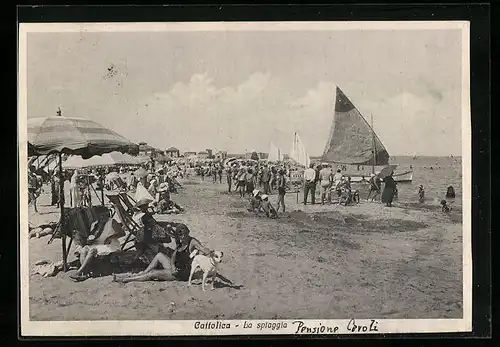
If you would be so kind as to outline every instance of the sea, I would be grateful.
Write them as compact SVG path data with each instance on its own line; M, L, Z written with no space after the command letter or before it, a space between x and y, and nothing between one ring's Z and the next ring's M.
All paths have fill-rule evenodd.
M397 164L405 168L412 164L413 170L413 181L410 183L398 183L399 202L403 202L414 203L418 202L418 189L419 185L423 185L425 192L425 196L426 204L439 204L440 200L445 199L445 197L448 186L453 186L456 194L456 199L446 199L450 205L458 208L462 207L462 157L435 157L419 156L415 158L406 156L390 157L390 164ZM396 167L396 172L400 171Z

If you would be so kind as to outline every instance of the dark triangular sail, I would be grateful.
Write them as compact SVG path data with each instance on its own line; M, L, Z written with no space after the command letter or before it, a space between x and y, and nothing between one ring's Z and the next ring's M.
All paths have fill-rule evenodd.
M341 89L337 87L334 115L331 131L323 155L323 161L345 164L364 165L387 165L389 161L389 154L377 136L358 110L346 96ZM374 162L373 148L375 151L375 164Z

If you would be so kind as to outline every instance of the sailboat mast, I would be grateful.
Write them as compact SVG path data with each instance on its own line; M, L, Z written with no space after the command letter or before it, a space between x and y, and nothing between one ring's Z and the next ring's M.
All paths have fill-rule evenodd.
M376 160L376 156L375 139L375 135L373 127L373 116L371 113L371 123L372 141L372 156L373 154L372 163L372 174L374 174L375 170Z

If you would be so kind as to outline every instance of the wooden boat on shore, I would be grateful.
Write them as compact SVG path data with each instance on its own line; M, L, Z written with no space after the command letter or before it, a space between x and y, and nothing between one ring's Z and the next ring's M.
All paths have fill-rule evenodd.
M322 158L322 162L334 163L341 168L344 175L351 177L351 181L360 183L364 182L368 183L371 174L377 174L382 178L393 173L394 180L397 182L412 182L413 178L413 170L411 165L409 168L403 168L397 171L399 164L389 164L389 154L385 147L373 130L373 117L371 126L338 86L336 88L335 105L330 133ZM372 172L358 169L365 166L370 167Z
M375 172L381 172L380 176L384 177L392 171L394 171L393 177L396 182L401 183L411 183L413 179L413 169L402 170L396 171L398 165L392 164L391 165L375 167ZM370 177L371 172L365 171L354 171L348 169L342 172L346 176L351 177L351 181L355 183L364 183L368 184Z

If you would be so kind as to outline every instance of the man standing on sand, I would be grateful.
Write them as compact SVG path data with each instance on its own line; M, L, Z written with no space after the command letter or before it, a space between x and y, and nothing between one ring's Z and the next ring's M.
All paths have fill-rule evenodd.
M369 182L370 186L369 191L367 198L367 202L371 196L371 201L374 201L379 195L381 191L381 180L378 175L372 173ZM373 197L372 195L373 192Z
M311 194L311 204L315 204L315 191L316 185L315 181L316 177L316 170L314 170L314 164L311 163L309 168L305 170L304 175L304 199L303 201L304 205L307 205L307 198L309 194L310 191Z
M41 182L37 176L35 171L36 171L35 165L34 167L33 165L29 167L28 178L28 204L32 204L34 208L34 212L38 214L37 204L36 206L37 199L40 194L41 186Z
M232 171L231 166L228 166L226 169L226 175L228 187L228 192L231 193L232 183L232 175L233 175Z
M263 186L264 194L270 194L270 187L271 173L267 165L263 167L262 172L262 182Z
M210 167L210 173L212 176L214 185L216 182L217 184L217 169L215 165L216 164L211 164Z
M279 211L280 205L282 208L284 213L285 211L285 201L284 199L286 191L286 181L283 170L279 170L279 176L277 182L278 196L277 211Z
M324 163L322 168L319 173L320 178L321 192L321 204L325 204L324 203L325 198L327 198L328 202L331 202L330 188L332 183L333 178L333 174L328 164Z
M217 170L219 177L219 182L221 185L222 181L223 168L222 164L218 164L218 170Z

